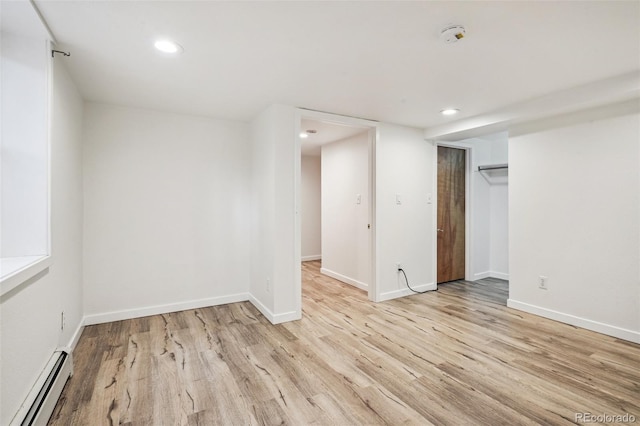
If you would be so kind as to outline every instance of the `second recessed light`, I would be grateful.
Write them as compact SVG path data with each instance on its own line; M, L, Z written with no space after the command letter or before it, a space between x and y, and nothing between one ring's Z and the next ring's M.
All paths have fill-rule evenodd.
M460 110L458 109L451 108L447 109L441 110L441 114L447 116L455 115L455 114L459 113Z
M167 54L178 54L183 52L183 48L177 43L170 40L163 39L165 40L159 40L154 43L154 47L161 52Z

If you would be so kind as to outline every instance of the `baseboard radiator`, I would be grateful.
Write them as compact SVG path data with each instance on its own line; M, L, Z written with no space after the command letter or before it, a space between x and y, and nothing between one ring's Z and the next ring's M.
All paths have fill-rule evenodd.
M54 353L23 404L11 423L11 426L35 426L46 425L55 407L59 397L68 379L73 374L73 366L71 352L64 350L59 350Z

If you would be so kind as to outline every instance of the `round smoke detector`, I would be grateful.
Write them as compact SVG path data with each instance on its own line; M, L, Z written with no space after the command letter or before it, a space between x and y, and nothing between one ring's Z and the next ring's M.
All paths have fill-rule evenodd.
M448 44L455 43L459 41L465 37L466 31L464 27L460 25L449 25L441 30L440 36L443 41Z

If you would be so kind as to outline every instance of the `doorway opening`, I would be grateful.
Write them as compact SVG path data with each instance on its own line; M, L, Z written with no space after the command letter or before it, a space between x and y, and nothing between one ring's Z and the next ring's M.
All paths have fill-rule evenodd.
M446 220L441 221L441 201L446 205L447 195L441 200L440 189L441 162L439 154L438 169L438 226L437 273L438 283L454 280L463 280L484 286L495 287L500 294L504 293L505 303L508 293L508 131L451 142L438 142L438 151L452 149L458 153L457 161L459 166L461 156L464 157L463 201L457 198L458 206L464 204L463 225L458 215L454 221L456 233L447 244L457 247L454 262L457 276L445 276L447 267L440 264L453 263L447 258L446 244L441 252L441 239L445 238L447 227L452 228L451 223ZM464 228L464 252L460 254L460 234ZM464 258L464 274L460 279L460 260ZM459 173L455 179L458 189L462 185ZM449 182L445 181L445 188L453 184L449 175ZM442 169L444 178L449 173L443 165ZM445 269L441 275L441 268Z
M437 284L464 279L466 274L465 266L466 252L465 248L466 238L466 161L467 153L465 149L443 146L438 146L437 177Z
M367 292L368 299L373 300L375 292L374 266L373 199L374 195L372 161L376 132L371 123L362 120L311 111L302 111L300 121L300 195L300 258L302 262L320 262L320 273Z

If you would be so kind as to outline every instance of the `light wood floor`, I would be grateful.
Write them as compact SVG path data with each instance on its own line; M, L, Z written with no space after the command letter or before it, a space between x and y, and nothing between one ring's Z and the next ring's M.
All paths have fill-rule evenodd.
M186 311L86 327L75 352L75 370L49 422L54 425L212 425L287 424L291 425L424 424L480 425L573 424L577 412L614 415L633 414L640 421L640 346L506 308L506 283L494 279L473 283L458 282L442 285L439 291L377 304L370 303L361 291L320 274L318 261L303 264L303 320L273 326L248 302Z

